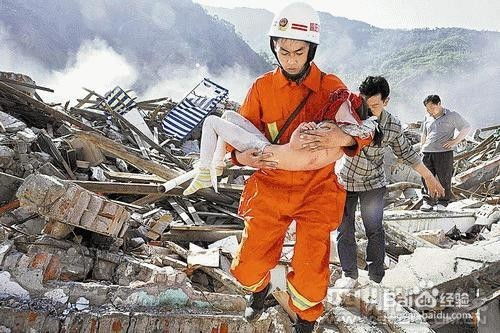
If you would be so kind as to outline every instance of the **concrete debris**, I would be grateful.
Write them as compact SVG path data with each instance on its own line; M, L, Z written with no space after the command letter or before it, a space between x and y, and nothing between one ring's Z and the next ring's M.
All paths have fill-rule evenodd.
M14 150L13 150L8 147L4 146L0 146L0 168L7 168L11 166L14 160L15 153Z
M476 219L475 224L477 225L481 225L490 226L494 223L498 222L500 219L500 210L497 204L496 206L486 204L481 207L476 213Z
M43 216L47 219L93 231L108 236L123 236L128 226L128 222L130 215L125 208L81 187L70 182L59 180L43 175L32 175L27 178L19 189L17 193L21 206L26 208Z
M425 230L415 233L415 235L435 245L442 246L444 246L446 239L445 233L440 229L436 230Z
M130 92L117 87L104 94L88 89L75 105L45 104L36 93L37 89L52 90L37 85L26 75L0 72L0 243L0 332L35 331L64 332L72 331L261 332L291 332L294 314L288 306L286 275L290 272L296 234L294 222L288 230L279 264L270 272L276 300L268 300L270 307L255 324L243 320L246 293L229 271L243 233L244 223L237 210L245 179L256 170L248 167L229 166L218 180L218 193L206 188L189 197L182 196L186 177L199 156L200 125L181 140L162 132L162 119L177 105L168 97L140 101ZM479 317L494 317L493 304L499 304L500 226L499 125L478 130L473 140L468 138L455 157L456 175L453 179L455 199L444 212L421 212L421 179L414 171L389 153L385 155L388 184L384 224L387 242L386 275L380 286L368 281L366 270L367 241L360 217L356 219L359 279L354 288L341 294L332 287L341 275L332 232L331 274L325 314L318 324L318 332L430 332L435 328L458 327L455 331L480 328ZM219 103L214 113L220 115L226 110L237 110L240 106L226 99ZM419 124L409 124L405 134L415 144L419 144ZM456 301L441 304L452 293L469 302L463 306ZM455 321L457 314L472 316L468 321ZM125 99L115 99L117 92ZM439 322L438 316L449 316Z
M206 249L199 247L192 243L189 243L189 250L187 260L189 266L201 265L207 267L219 267L219 260L220 251L218 247L214 247L209 249Z
M16 282L11 280L11 276L9 272L1 271L0 274L0 297L6 297L4 296L14 297L22 299L29 299L30 296L28 291L23 288Z
M3 132L14 133L26 129L26 124L12 116L4 112L0 111L0 123L2 123L2 130Z

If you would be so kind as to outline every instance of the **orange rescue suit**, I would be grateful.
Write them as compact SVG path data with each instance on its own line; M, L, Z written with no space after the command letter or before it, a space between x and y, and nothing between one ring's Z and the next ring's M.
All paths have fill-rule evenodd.
M293 270L287 276L287 287L290 298L290 307L304 320L315 321L323 312L322 301L326 295L329 278L330 232L338 227L342 218L346 196L345 191L338 183L331 164L321 169L310 171L292 171L261 169L257 171L247 180L240 202L239 213L245 220L245 226L239 251L232 264L231 271L237 280L249 291L257 292L265 288L270 280L270 271L279 261L286 232L291 222L296 220L296 242L291 266ZM339 78L333 75L322 75L316 64L311 64L310 72L300 84L287 80L279 69L266 73L255 81L240 109L240 113L262 131L271 142L281 127L311 89L313 92L304 107L280 139L280 145L289 142L290 136L301 122L320 122L323 110L328 101L330 93L345 86ZM371 140L355 138L357 145L343 149L346 154L353 156Z

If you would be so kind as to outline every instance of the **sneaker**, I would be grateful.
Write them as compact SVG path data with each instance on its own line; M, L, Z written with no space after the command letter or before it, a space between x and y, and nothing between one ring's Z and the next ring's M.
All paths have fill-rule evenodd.
M441 212L446 211L446 206L445 206L441 204L438 204L434 206L434 211L439 212Z
M424 202L420 208L421 211L425 212L429 212L433 210L433 206L425 202Z
M296 333L312 333L316 322L314 321L309 321L301 319L298 315L297 317L297 320L294 325L294 329L293 332Z
M342 303L344 297L357 285L358 281L357 279L354 279L350 277L342 277L336 281L332 289L333 289L333 293L331 299L331 303L335 306L340 306Z
M354 279L350 277L343 277L335 281L334 288L339 289L347 289L351 290L352 289L356 286L357 282L357 279Z
M271 289L271 283L267 283L269 284L262 290L251 295L249 302L245 310L244 318L248 321L253 321L257 319L264 310L264 306L265 300L269 293Z

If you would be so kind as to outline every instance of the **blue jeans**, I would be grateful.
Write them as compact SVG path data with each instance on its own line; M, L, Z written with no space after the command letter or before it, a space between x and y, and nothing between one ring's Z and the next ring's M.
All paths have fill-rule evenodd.
M357 256L357 248L355 236L355 214L359 197L361 215L368 240L366 261L368 265L368 272L370 279L378 283L381 281L384 275L385 241L385 234L382 222L383 221L384 195L386 192L386 187L366 191L356 192L347 192L347 197L345 205L343 219L338 231L337 241L338 245L338 252L343 272L348 277L358 279Z

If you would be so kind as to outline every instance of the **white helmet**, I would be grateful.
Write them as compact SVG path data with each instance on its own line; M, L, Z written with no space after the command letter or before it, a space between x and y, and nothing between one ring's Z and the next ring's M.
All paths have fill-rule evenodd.
M301 2L297 2L289 5L282 9L274 18L268 34L271 37L283 38L299 40L310 42L319 45L320 39L320 22L318 13L309 5Z

